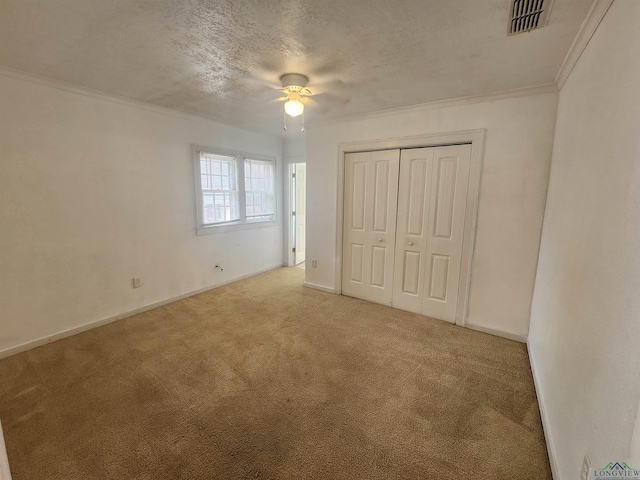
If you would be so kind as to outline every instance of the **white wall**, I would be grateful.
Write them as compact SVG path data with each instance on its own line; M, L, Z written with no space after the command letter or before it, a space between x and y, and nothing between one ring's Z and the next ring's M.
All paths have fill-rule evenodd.
M629 451L629 464L635 468L640 465L640 408L636 415L636 419L633 432L632 439Z
M342 143L478 129L486 129L486 140L479 207L476 243L473 261L468 323L474 324L523 337L527 336L531 303L552 148L558 93L551 93L448 106L427 106L399 111L393 114L371 115L335 124L310 126L307 130L307 214L309 219L307 231L307 260L318 259L318 268L306 268L306 282L328 288L335 288L336 240L338 145Z
M0 77L0 352L65 330L282 264L283 257L282 194L278 197L280 212L278 226L196 237L195 193L191 148L192 143L257 153L278 158L277 178L282 179L282 139L249 132L194 117L133 104L97 95L84 95L4 72ZM133 290L131 282L133 276L143 277L143 287ZM224 266L224 273L213 269L216 263Z
M1 423L0 426L0 480L11 480L11 475L7 456L5 443Z
M584 455L588 453L596 469L613 460L627 460L640 399L640 350L638 346L640 334L640 58L637 53L640 42L640 3L635 0L615 0L562 89L560 95L550 182L532 312L529 342L532 362L537 373L539 400L548 420L546 435L553 445L559 480L578 479Z
M302 133L293 138L286 138L284 141L284 151L283 155L286 163L304 163L306 158L306 135Z

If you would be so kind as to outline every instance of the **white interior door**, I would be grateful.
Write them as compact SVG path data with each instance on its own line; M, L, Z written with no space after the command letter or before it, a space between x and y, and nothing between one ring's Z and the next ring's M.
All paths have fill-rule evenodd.
M471 145L460 145L434 148L430 186L427 193L430 197L426 233L426 274L423 299L422 314L435 318L455 323L456 308L458 296L463 243L464 225L470 166Z
M460 276L471 154L471 145L453 146L345 154L344 228L343 247L343 293L455 323Z
M393 287L393 306L402 309L418 313L422 313L427 250L427 242L426 227L428 222L431 181L434 155L434 148L405 149L401 151L396 246Z
M398 204L398 218L393 295L393 306L454 323L457 303L463 240L463 235L471 149L470 145L402 150L400 166L400 184Z
M391 305L393 288L393 267L394 257L400 150L390 150L386 151L354 153L345 154L344 224L343 252L342 293L380 303Z
M306 164L296 164L295 171L295 264L297 265L305 261L306 207Z

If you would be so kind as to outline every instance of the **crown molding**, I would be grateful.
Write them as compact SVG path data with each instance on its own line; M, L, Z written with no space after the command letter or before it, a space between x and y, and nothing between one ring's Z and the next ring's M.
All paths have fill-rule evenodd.
M486 94L459 97L431 102L364 113L342 116L308 123L307 127L313 127L386 116L404 114L427 109L445 108L469 104L547 93L557 92L563 87L582 54L614 0L594 0L587 15L580 28L573 42L553 83L527 87ZM284 139L284 136L271 134L260 131L248 130L238 126L223 123L206 116L158 106L75 85L62 81L49 78L4 66L0 66L0 75L30 82L89 97L112 102L161 114L192 121L202 121L218 126L223 126L239 130Z
M565 83L601 22L614 0L594 0L589 11L576 36L573 43L570 48L556 77L555 82L559 89L562 89Z
M549 83L540 85L509 90L487 94L459 97L448 99L383 110L343 116L312 122L307 124L306 128L320 126L356 121L373 118L404 114L431 109L438 109L492 101L549 93L556 93L558 89L555 83Z
M19 70L4 66L0 66L0 76L2 76L37 84L74 94L118 104L180 119L190 121L196 121L208 123L213 126L229 128L245 133L247 132L259 135L262 135L283 140L281 136L248 129L242 127L221 122L205 116L164 107L111 94L79 86L66 82Z
M263 132L245 129L238 126L223 123L204 116L159 106L82 87L66 82L52 79L38 75L4 66L0 66L0 76L12 78L42 85L71 93L102 100L190 121L203 121L216 126L223 126L245 132L249 132L272 137L284 139L284 137ZM437 109L533 95L558 92L558 88L555 82L539 85L485 94L460 97L364 113L342 116L308 123L305 128L386 116L404 114L427 109Z

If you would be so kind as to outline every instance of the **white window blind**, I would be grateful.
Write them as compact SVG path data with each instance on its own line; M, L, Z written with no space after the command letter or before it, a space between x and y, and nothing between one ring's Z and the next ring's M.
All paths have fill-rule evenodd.
M229 157L200 152L200 172L202 192L202 225L209 225L240 220L237 184L236 161L233 157Z
M275 175L273 162L248 159L244 160L245 182L246 214L247 221L261 221L272 220L275 216L275 187L274 183Z
M196 184L197 234L215 233L275 224L277 215L276 174L276 163L274 158L253 154L247 154L228 150L193 146Z

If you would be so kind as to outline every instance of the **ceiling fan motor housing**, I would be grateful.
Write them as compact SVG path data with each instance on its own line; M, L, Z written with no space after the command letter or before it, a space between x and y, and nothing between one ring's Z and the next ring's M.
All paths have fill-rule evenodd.
M302 90L308 83L309 79L305 75L299 74L291 73L289 74L285 74L280 78L283 89L288 89L295 90L290 87L300 87Z

